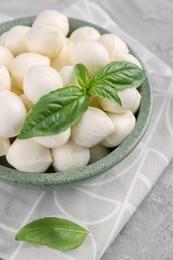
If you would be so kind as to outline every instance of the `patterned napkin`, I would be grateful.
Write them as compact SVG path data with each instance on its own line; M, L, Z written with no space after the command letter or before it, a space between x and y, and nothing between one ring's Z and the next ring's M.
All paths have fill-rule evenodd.
M112 169L101 175L79 184L74 184L70 186L58 187L53 191L34 191L23 189L0 183L0 258L12 260L41 260L45 259L54 260L91 260L100 259L103 254L112 241L118 234L162 173L163 173L173 156L173 117L171 116L173 109L173 74L170 68L156 57L139 43L120 29L116 23L97 5L91 2L83 1L74 4L63 12L69 16L89 21L99 25L113 32L123 38L127 43L133 47L145 64L149 72L153 84L154 92L154 108L151 123L147 133L138 147L122 162ZM58 251L21 242L14 241L15 234L23 225L32 220L47 216L56 216L66 218L76 222L90 230L90 234L83 246L73 251L67 253L63 253Z

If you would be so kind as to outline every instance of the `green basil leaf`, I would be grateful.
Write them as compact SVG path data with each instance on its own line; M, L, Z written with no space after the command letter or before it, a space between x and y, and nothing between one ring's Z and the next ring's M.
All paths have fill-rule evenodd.
M86 88L88 86L89 82L90 79L88 70L85 65L81 64L76 64L74 68L75 72L78 82L81 87Z
M98 70L92 77L89 84L94 87L95 86L110 86L116 90L118 91L121 90L132 87L137 87L142 84L142 83L145 79L145 76L144 71L134 64L124 61L116 61L111 63L110 63L104 67Z
M105 98L111 101L116 102L121 106L122 106L122 103L120 98L114 89L107 87L91 87L90 89L89 87L88 94L92 95L90 96L95 96Z
M15 239L18 241L24 241L35 244L47 246L51 248L56 249L63 251L71 250L79 247L85 240L89 232L89 231L75 223L64 219L52 217L46 217L48 218L44 218L36 220L26 225L17 232Z
M89 97L83 90L78 87L71 86L69 87L62 88L52 92L40 98L40 99L32 109L28 115L19 136L19 139L25 139L40 136L45 136L54 135L64 131L72 125L78 120L79 120L83 113L87 110L89 103Z

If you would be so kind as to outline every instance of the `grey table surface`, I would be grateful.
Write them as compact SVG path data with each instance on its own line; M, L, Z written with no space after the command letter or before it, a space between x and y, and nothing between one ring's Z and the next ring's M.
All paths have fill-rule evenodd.
M173 260L173 174L173 161L172 161L157 183L119 235L111 245L102 258L102 260ZM141 42L173 68L173 0L152 0L148 1L144 0L107 0L105 1L93 0L108 12L112 17L122 28ZM42 10L47 9L57 9L61 10L76 0L39 0L35 1L31 0L0 0L0 12L15 17L37 14Z

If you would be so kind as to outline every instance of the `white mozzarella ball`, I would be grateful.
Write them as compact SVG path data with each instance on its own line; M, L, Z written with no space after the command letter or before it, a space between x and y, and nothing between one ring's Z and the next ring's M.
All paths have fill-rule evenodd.
M14 57L12 53L6 48L2 46L0 46L0 65L3 65L9 70L11 62L13 61Z
M0 137L5 138L13 137L19 134L23 124L26 117L26 110L24 105L20 98L15 94L9 91L1 91L0 94Z
M27 32L31 30L32 29L28 26L17 25L19 26L15 26L11 29L10 30L6 36L4 43L4 46L10 50L13 54L15 56L19 55L19 54L27 52L28 50L24 42L24 36Z
M8 163L18 170L20 171L29 172L45 172L52 162L52 157L49 149L46 148L42 146L36 142L32 139L20 140L16 139L11 146L6 156Z
M34 140L43 146L49 148L56 148L61 146L65 144L69 140L71 133L71 128L68 128L68 129L58 134L50 136L42 137L35 137Z
M49 58L53 58L57 56L58 53L62 47L65 40L65 37L61 31L54 26L44 26L40 27L35 27L33 28L25 34L24 41L29 51L32 52L39 53L49 57Z
M110 61L112 62L113 61L125 61L130 62L136 65L140 68L142 69L142 67L140 63L137 58L136 58L132 55L128 53L123 54L118 56L113 57L115 56L112 56Z
M63 82L61 77L58 72L53 69L53 68L46 66L39 65L35 65L30 68L27 72L24 77L24 82L23 87L24 93L28 100L32 102L34 104L43 96L47 94L52 91L62 87L63 86Z
M95 28L87 26L83 26L85 27L81 27L75 30L70 36L70 40L74 43L76 43L80 41L84 41L88 40L97 41L99 39L100 35L100 34Z
M141 99L141 95L137 89L136 96L136 100L133 105L134 106L131 106L129 110L133 113L135 114L138 110L140 106Z
M64 66L59 72L59 73L61 76L63 81L63 85L64 87L69 86L77 86L79 85L74 71L74 66Z
M109 148L106 147L101 144L99 144L90 148L90 161L88 162L92 163L97 161L101 159L107 155L108 155L110 151Z
M4 44L6 37L8 33L8 31L4 32L4 33L0 35L0 45L3 46L4 46Z
M128 111L128 112L121 114L115 114L109 113L107 114L108 116L111 120L114 125L115 130L114 131L112 134L106 137L102 144L107 147L115 147L117 146L125 140L125 139L131 132L135 126L136 120L132 112Z
M23 89L23 80L26 73L29 69L30 68L35 65L42 65L49 66L50 64L50 59L47 57L40 54L34 53L23 53L14 58L14 59L11 64L10 69L13 85L17 86L18 88Z
M138 103L139 106L141 97L137 89L135 88L128 88L122 91L118 91L117 93L119 96L121 100L122 104L122 106L121 106L117 103L104 98L99 98L99 101L101 106L103 110L107 112L118 113L123 113L129 110L132 110L132 112Z
M53 161L53 165L56 171L60 171L71 170L81 167L86 166L89 161L90 157L89 149L85 147L82 147L74 143L70 140L70 141L65 144L65 145L58 148L52 149Z
M104 46L107 50L109 54L111 60L112 55L114 57L115 57L122 54L127 53L129 52L128 48L124 41L117 36L113 34L104 34L99 38L98 42Z
M25 107L27 112L29 112L31 109L33 105L27 98L25 95L26 94L22 94L19 96L23 103Z
M84 64L88 69L90 73L93 73L94 72L99 68L106 65L109 61L109 56L107 51L106 48L99 43L95 41L81 41L79 42L78 42L71 47L69 52L70 58L71 61L73 65L80 63Z
M8 71L5 66L1 65L0 66L0 91L5 90L10 90L11 88L11 79Z
M69 30L69 24L67 16L66 16L59 12L54 10L46 10L39 14L35 20L32 26L35 27L39 27L47 25L54 26L61 31L62 31L65 36L68 34Z
M97 108L91 107L89 107L78 122L73 126L72 127L72 133L71 137L74 142L79 145L86 147L91 147L96 145L105 139L105 137L109 135L114 131L114 127L112 122L108 116L101 110Z
M8 138L0 138L0 157L6 155L10 147L10 142Z
M51 60L51 67L52 67L58 71L59 71L65 66L71 65L71 62L69 56L69 51L70 49L73 45L73 43L68 40L70 39L66 39L62 48L58 54L58 56Z

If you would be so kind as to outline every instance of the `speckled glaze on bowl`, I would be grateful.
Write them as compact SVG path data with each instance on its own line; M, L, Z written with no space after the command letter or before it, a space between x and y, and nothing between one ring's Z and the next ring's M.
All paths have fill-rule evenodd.
M31 173L23 172L10 168L5 159L5 157L0 157L0 180L7 183L17 185L22 187L35 188L40 188L45 189L50 187L54 188L59 185L71 183L84 180L102 173L116 165L130 154L140 141L145 133L149 124L152 108L152 90L150 80L145 69L146 79L141 88L140 92L142 96L140 108L137 116L137 120L136 125L134 129L128 137L115 149L109 154L105 157L98 161L89 165L74 170L56 173L52 171L53 172L47 173ZM0 27L0 34L1 34L16 25L31 25L36 17L24 17L26 18L21 18L1 24ZM70 33L76 29L83 26L91 26L95 28L102 34L109 33L108 31L98 26L91 24L87 22L75 19L69 18L70 26ZM130 48L131 53L136 56L134 51ZM137 57L139 60L141 59Z

